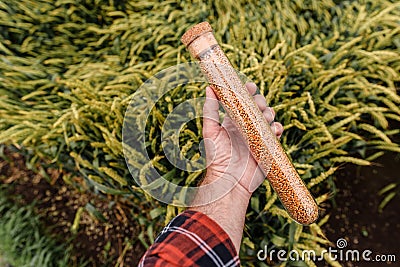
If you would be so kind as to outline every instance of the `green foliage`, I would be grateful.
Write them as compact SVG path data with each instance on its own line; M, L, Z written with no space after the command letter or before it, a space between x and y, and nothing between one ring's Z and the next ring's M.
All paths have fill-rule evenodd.
M7 200L2 189L0 189L0 256L5 261L15 267L42 266L50 267L69 266L69 249L66 249L65 245L59 245L52 239L46 235L40 222L38 217L33 212L32 206L22 207L18 207Z
M29 149L34 157L48 159L66 169L78 171L96 189L106 193L134 194L144 213L138 214L138 221L144 225L143 231L151 235L159 229L159 222L175 215L178 210L172 207L161 207L155 202L144 202L145 194L134 185L124 162L121 141L123 115L134 91L148 78L167 67L192 60L179 39L192 24L207 20L211 23L224 50L235 67L256 82L267 101L277 111L277 118L285 127L282 143L306 183L320 203L327 200L334 189L332 178L337 168L347 162L362 165L370 164L364 157L366 149L400 151L399 145L392 141L392 136L399 133L399 129L391 129L389 122L393 120L400 121L400 98L396 92L400 83L400 27L399 22L400 6L397 1L376 0L354 1L307 0L259 1L132 1L90 0L80 1L25 0L21 1L0 1L0 142ZM253 196L247 215L245 234L241 255L244 265L258 265L255 253L265 246L322 251L327 242L319 226L328 219L323 217L318 223L305 228L294 224L280 204L267 182ZM187 174L171 167L163 158L160 137L164 113L155 111L148 120L156 123L149 130L149 149L153 151L154 162L164 174L173 174L177 183L185 181ZM181 142L197 144L202 125L195 122L181 138ZM179 91L179 99L184 100L196 96L204 96L204 91L198 89ZM170 103L166 100L160 104L160 111L168 109Z
M397 195L399 191L398 184L396 183L390 183L379 191L377 195L384 196L378 207L378 211L381 212L382 212L386 205Z

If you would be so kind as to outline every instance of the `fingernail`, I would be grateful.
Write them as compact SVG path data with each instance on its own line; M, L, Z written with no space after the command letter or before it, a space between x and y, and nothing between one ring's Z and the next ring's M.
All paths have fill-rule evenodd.
M274 109L271 107L269 107L271 113L274 118L276 114L275 113Z

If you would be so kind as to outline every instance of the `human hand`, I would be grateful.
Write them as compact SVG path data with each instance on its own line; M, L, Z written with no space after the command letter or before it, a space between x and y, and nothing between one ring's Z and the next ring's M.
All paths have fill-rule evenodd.
M211 88L207 86L206 91L206 100L203 109L203 135L206 154L207 166L207 173L203 183L208 184L220 178L227 180L234 184L238 183L249 195L259 187L264 180L265 176L255 160L252 156L245 141L240 134L230 117L226 115L221 125L219 122L219 103L216 96ZM273 122L275 115L274 110L266 105L265 98L260 94L253 96L258 107L262 112L268 123L270 123L272 130L279 139L283 132L283 126L279 123ZM255 93L258 87L253 83L247 83L246 87L251 95Z
M241 136L238 130L231 119L226 115L221 125L219 122L219 103L216 96L211 88L207 86L206 91L206 100L203 107L203 137L206 154L207 168L207 172L201 184L204 190L199 190L193 203L202 203L202 205L195 205L189 209L205 214L220 225L229 236L233 243L237 252L239 253L242 236L247 206L252 193L264 180L265 176L252 156L245 141ZM281 124L276 122L272 123L275 116L273 109L267 107L265 99L262 95L255 95L254 99L276 136L279 138L283 132L283 128ZM247 82L246 87L252 96L256 91L256 84Z

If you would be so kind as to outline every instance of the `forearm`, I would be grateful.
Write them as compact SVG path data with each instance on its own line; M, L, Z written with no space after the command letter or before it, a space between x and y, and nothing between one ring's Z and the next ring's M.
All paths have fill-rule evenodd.
M189 208L192 210L204 213L220 225L230 237L236 249L237 253L239 253L243 232L245 217L248 204L251 194L237 183L231 191L221 198L211 203L201 206ZM207 174L202 184L207 184L221 177L215 177L218 175L212 174ZM204 196L199 196L197 197L201 198Z

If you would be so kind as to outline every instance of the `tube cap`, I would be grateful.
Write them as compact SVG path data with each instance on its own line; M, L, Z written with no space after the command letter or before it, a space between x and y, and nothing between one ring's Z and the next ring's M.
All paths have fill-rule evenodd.
M181 38L182 43L186 46L189 46L191 42L201 35L208 32L212 32L212 28L210 24L207 22L202 22L200 23L195 25L191 28L185 32L185 33Z

